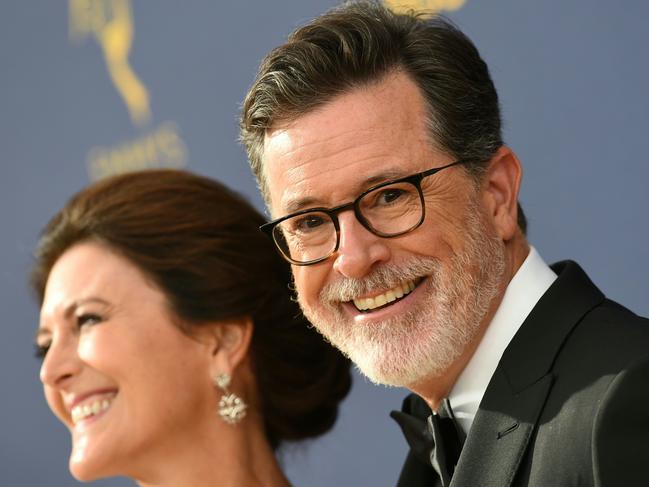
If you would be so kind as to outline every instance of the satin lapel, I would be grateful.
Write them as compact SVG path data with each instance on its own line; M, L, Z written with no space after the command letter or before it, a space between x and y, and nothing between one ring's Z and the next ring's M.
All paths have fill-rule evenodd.
M485 396L478 411L461 455L450 487L509 487L518 469L552 383L552 376L548 374L526 389L518 393L512 390L503 372L497 369L489 387L490 396Z
M553 382L552 365L564 342L574 327L587 312L604 300L604 296L592 283L580 267L574 262L567 261L552 267L559 277L537 304L508 346L488 386L466 441L451 483L451 487L509 487L517 472Z

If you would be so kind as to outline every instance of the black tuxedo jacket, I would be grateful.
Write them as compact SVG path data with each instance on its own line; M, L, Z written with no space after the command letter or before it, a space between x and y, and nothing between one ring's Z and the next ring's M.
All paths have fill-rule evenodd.
M481 401L451 482L451 487L501 487L518 486L551 487L583 486L614 487L649 486L649 320L639 317L623 307L605 298L576 263L567 261L552 266L559 277L538 302L505 351ZM441 482L432 467L417 458L412 451L408 454L397 487L441 487ZM430 412L425 402L412 394L404 402L404 411L425 418Z

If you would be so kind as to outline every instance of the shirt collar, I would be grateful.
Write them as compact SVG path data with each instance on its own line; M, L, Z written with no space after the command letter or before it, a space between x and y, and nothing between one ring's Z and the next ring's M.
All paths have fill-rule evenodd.
M449 399L454 415L465 433L469 431L483 395L505 349L535 305L555 280L557 276L543 260L534 247L531 247L528 255L508 285L502 300L493 318L475 352L456 382L449 395Z

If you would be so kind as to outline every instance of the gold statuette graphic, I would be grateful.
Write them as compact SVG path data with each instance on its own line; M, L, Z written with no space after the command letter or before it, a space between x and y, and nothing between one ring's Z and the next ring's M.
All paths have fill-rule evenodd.
M70 39L80 39L90 36L95 38L102 50L110 77L117 90L125 102L132 122L139 126L145 125L151 118L148 90L137 76L130 65L128 59L134 35L133 19L130 0L69 0L70 21Z
M466 2L466 0L384 0L385 5L395 11L422 10L432 13L436 13L444 11L452 11L460 9Z

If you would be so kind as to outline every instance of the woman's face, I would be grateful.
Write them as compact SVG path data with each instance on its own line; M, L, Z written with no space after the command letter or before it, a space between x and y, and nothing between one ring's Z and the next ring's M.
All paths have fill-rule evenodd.
M71 247L55 263L48 278L41 313L37 344L45 354L40 374L48 404L54 413L70 430L72 438L70 470L80 481L115 475L140 476L146 465L173 454L184 437L196 437L217 419L216 406L218 395L213 388L210 375L211 350L207 342L188 337L174 324L164 295L129 261L97 243L85 242Z

